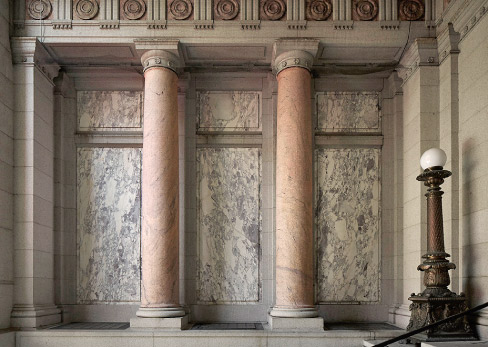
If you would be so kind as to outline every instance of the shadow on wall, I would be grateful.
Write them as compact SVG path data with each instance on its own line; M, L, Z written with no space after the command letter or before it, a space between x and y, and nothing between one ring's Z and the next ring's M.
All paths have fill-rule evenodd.
M476 290L475 285L472 280L473 272L471 264L473 264L474 259L472 249L472 233L474 233L471 213L473 213L476 207L474 204L474 194L477 194L472 189L472 181L473 177L472 173L476 165L472 158L472 153L474 146L474 142L471 138L462 143L462 182L463 186L461 200L462 198L462 237L461 244L463 248L462 255L462 264L460 264L463 268L463 287L467 297L468 305L471 309L475 302L474 298L476 294Z

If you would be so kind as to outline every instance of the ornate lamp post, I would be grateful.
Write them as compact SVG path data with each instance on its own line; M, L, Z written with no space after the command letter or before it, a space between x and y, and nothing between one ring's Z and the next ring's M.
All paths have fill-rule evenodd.
M433 148L426 151L422 156L420 162L424 172L417 177L417 181L423 181L428 188L426 193L427 201L427 253L421 257L425 260L416 268L424 273L424 280L425 290L417 295L413 293L409 299L412 303L410 306L411 316L407 331L412 331L453 315L467 310L466 298L464 293L458 294L450 291L447 287L450 283L449 270L456 268L455 264L448 261L449 254L445 252L442 209L442 192L440 186L447 177L451 176L451 172L443 169L447 159L445 152L440 149ZM465 316L454 321L441 325L434 329L427 330L426 336L421 336L423 341L468 340L475 339Z

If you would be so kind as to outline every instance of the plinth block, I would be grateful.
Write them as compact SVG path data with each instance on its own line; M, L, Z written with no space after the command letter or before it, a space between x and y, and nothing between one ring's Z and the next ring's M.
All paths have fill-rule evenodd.
M322 317L306 318L292 318L274 317L268 314L268 322L271 330L278 331L324 331L324 321Z
M164 318L147 318L135 317L130 319L130 327L138 329L154 329L177 330L184 330L188 325L188 315L182 317Z

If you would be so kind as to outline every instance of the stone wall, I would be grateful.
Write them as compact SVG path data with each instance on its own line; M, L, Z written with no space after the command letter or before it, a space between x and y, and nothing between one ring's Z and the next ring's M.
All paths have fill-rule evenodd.
M189 307L195 321L266 321L266 310L274 303L274 153L276 98L274 75L267 73L203 73L180 79L179 111L180 115L180 270L181 302ZM386 319L386 311L391 299L382 277L391 280L390 266L385 263L386 273L382 268L382 253L388 254L388 238L382 241L382 183L393 185L381 173L385 160L382 155L383 123L382 99L383 77L343 79L337 83L326 79L316 82L312 103L316 137L315 163L316 167L316 299L325 315L332 310L338 314L333 319L377 320L378 314ZM72 307L74 318L91 320L102 313L107 320L117 319L113 312L129 312L140 299L139 278L140 254L140 151L137 147L141 145L141 94L137 91L82 90L77 92L77 216L76 305ZM341 313L344 304L351 308L347 314ZM331 83L341 90L330 90ZM384 132L391 138L391 127ZM123 143L114 144L116 136ZM130 145L129 136L135 136Z
M488 17L485 12L475 14L479 21L473 29L462 37L459 46L459 132L460 198L460 237L459 241L460 255L460 275L461 289L467 293L472 306L488 301L488 275L487 260L488 234L486 228L488 221L488 203L487 194L488 180L487 159L488 153L488 143L487 139L488 127L487 115L488 109L488 67L486 63L486 57L488 50L488 39L486 35L488 28ZM482 333L487 336L488 315L481 311L479 323L484 326Z
M13 251L14 247L13 238L13 194L14 178L13 174L14 156L14 150L13 141L14 135L13 118L14 102L13 73L10 42L9 37L11 16L10 16L12 4L9 0L1 0L0 3L0 178L0 289L0 329L10 327L10 317L13 301Z

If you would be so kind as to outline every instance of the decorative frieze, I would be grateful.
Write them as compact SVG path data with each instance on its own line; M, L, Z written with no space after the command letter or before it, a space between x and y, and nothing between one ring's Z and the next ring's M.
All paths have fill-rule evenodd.
M413 21L421 19L424 15L425 11L425 7L422 0L400 0L398 6L399 20L409 21Z
M192 17L193 11L193 2L190 0L173 0L169 2L169 19L180 20L184 20L189 19L191 15Z
M333 20L335 29L353 29L353 21L380 21L383 29L399 29L399 20L406 21L424 20L431 23L434 17L432 0L351 0L217 0L213 1L201 0L54 0L25 0L22 4L25 8L23 12L26 19L43 20L52 20L52 24L55 29L69 29L72 25L72 20L90 20L99 19L99 26L103 29L119 29L119 20L145 21L149 29L166 29L167 20L184 21L192 21L195 29L214 29L214 21L240 21L241 29L260 29L260 21L286 21L288 29L297 30L307 29L307 21L318 21Z
M306 3L306 20L322 21L330 18L333 9L331 0L308 0Z
M142 0L124 0L126 1L122 1L121 7L122 11L122 19L132 20L136 20L141 18L145 15L146 11L146 3Z
M263 20L268 20L275 21L279 20L283 18L286 12L286 4L284 0L262 0L260 8L260 18Z
M232 20L236 19L239 13L240 9L239 0L216 0L214 7L214 13L215 19L228 20Z
M99 5L97 1L95 0L79 0L75 2L74 6L75 14L80 18L78 19L89 20L93 19L98 15L99 11Z
M367 21L376 20L378 15L378 8L379 8L377 0L353 0L352 5L352 19L358 21Z
M48 18L51 14L52 10L52 5L50 1L48 0L29 0L27 6L27 12L31 19L39 20L43 20Z

